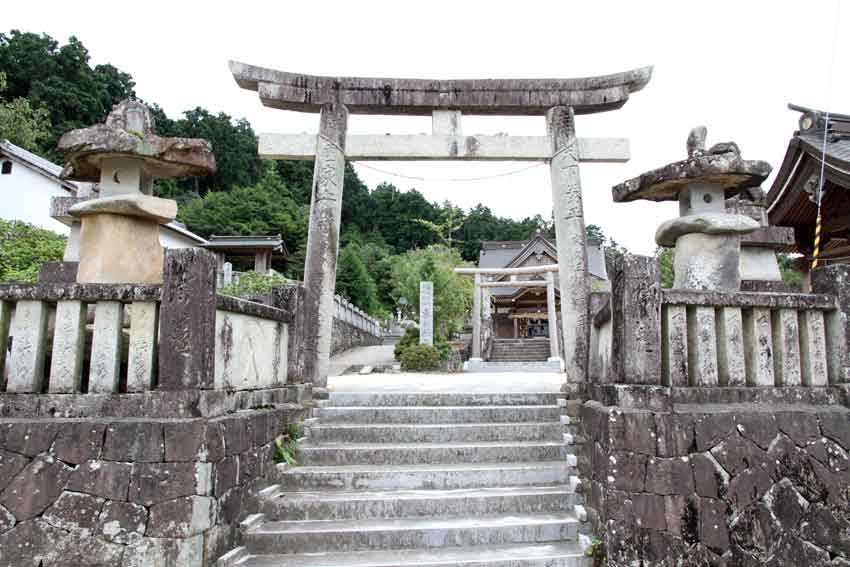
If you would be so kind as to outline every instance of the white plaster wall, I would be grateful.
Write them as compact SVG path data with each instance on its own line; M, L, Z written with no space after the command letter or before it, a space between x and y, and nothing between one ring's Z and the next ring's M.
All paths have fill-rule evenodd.
M160 242L163 247L168 249L181 248L193 248L197 247L201 244L195 240L175 231L169 229L164 226L160 226Z
M216 390L245 390L266 388L283 385L286 380L288 333L288 325L274 321L248 315L216 310L215 362L214 379Z
M55 196L73 196L70 192L64 189L58 184L20 164L13 162L11 174L0 175L0 218L7 220L18 220L27 222L58 233L68 235L70 228L50 217L51 198ZM0 157L0 162L5 161L5 157Z

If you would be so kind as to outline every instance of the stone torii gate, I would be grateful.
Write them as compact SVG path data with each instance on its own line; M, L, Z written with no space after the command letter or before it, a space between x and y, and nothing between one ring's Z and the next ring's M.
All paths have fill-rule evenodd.
M549 322L550 362L561 362L559 350L555 291L554 272L559 270L559 264L514 268L491 268L487 269L473 268L456 268L454 272L463 275L474 275L474 285L472 315L472 327L473 331L471 361L481 362L481 315L482 299L485 304L489 303L489 298L482 298L482 293L494 287L526 288L533 287L546 287L547 293L547 315ZM491 276L537 275L542 273L546 279L540 280L487 281L483 278Z
M468 160L549 161L550 167L560 271L567 376L569 382L581 382L587 375L588 330L585 231L578 164L582 162L626 162L629 158L628 139L577 139L573 116L617 109L624 105L632 92L640 91L651 78L651 66L611 75L575 79L435 80L311 76L232 62L229 68L240 87L257 92L264 106L320 114L319 136L296 134L261 134L258 149L262 157L274 159L315 159L305 276L305 314L301 330L305 379L319 389L326 386L331 340L333 304L345 160ZM463 136L461 121L462 115L545 115L548 136ZM348 113L396 115L432 115L432 135L346 135Z

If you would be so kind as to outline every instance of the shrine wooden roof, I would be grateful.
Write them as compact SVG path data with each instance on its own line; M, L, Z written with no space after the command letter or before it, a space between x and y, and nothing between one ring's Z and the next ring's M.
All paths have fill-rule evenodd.
M817 194L821 169L824 174L822 212L824 251L838 251L846 247L850 237L850 116L831 113L827 124L825 112L789 104L790 109L802 112L800 119L800 130L796 131L789 142L784 159L766 199L768 218L770 225L794 227L798 246L788 250L806 253L811 252L817 213ZM824 138L826 142L824 155Z

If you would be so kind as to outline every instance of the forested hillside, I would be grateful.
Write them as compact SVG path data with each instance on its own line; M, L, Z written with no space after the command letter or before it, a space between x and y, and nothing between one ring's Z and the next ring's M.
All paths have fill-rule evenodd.
M154 100L145 101L154 113L157 133L168 136L200 137L211 141L219 169L213 176L158 183L157 194L176 199L180 204L179 219L199 235L282 234L290 254L290 262L283 268L289 277L301 278L305 253L313 162L269 162L259 159L255 133L247 120L234 118L223 112L197 107L178 117L168 117ZM349 163L345 169L338 290L360 306L376 314L391 311L394 304L387 281L395 255L434 244L443 244L459 251L464 260L476 261L482 240L510 240L527 238L538 226L551 233L551 219L539 216L518 221L495 216L483 203L466 212L448 202L432 204L416 189L384 183L370 189L361 181ZM90 65L90 55L81 41L72 36L65 45L48 36L14 30L0 36L0 77L5 76L5 91L0 81L0 109L12 108L10 120L0 111L0 138L6 137L60 163L55 141L65 131L102 122L114 104L125 98L135 97L135 83L130 72L106 64ZM34 124L22 133L21 124Z

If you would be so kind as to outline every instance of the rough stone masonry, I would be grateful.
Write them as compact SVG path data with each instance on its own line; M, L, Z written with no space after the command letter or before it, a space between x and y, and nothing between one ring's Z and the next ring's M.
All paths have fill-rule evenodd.
M273 471L274 440L289 423L304 418L295 408L309 396L308 388L260 392L245 398L244 410L225 414L226 404L206 408L212 415L198 415L198 408L210 405L186 392L123 394L119 396L5 395L1 402L4 416L0 423L0 566L49 566L156 567L210 564L235 544L237 522L252 510L253 495ZM113 413L109 418L92 415L103 412ZM10 413L30 418L4 417Z
M822 407L796 403L772 406L718 405L690 406L679 412L661 412L605 406L598 402L587 402L581 413L587 437L586 455L579 460L582 476L590 481L586 496L595 532L604 540L606 565L693 566L850 566L850 410L842 406Z

